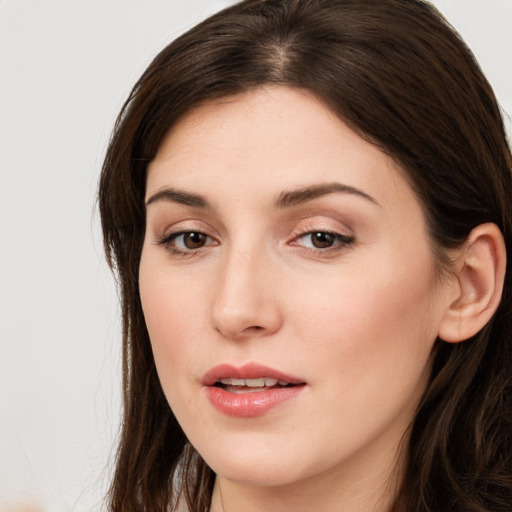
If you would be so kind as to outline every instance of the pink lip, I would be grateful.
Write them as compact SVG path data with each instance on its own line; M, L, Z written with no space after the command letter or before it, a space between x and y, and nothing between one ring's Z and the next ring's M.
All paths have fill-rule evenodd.
M214 367L205 374L201 380L207 397L212 405L223 414L236 417L254 417L262 415L272 408L297 396L304 388L306 383L302 380L265 366L254 363L250 363L239 367L225 364ZM260 391L255 391L244 393L235 393L216 386L215 383L221 379L229 378L250 379L265 377L286 381L294 386L289 387L271 388Z
M248 363L240 367L236 367L232 365L226 364L219 365L213 368L206 373L201 380L201 384L208 386L214 385L218 380L225 378L252 379L264 377L273 378L285 381L291 384L303 384L306 382L302 379L291 376L272 368L255 363Z

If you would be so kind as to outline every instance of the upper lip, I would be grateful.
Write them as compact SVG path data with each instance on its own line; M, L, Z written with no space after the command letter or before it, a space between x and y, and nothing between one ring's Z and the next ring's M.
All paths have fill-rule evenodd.
M211 386L222 379L232 378L243 379L255 379L265 377L285 381L290 384L305 384L304 380L287 374L267 366L256 363L248 363L241 366L236 366L229 364L221 364L210 369L201 379L201 384L207 386Z

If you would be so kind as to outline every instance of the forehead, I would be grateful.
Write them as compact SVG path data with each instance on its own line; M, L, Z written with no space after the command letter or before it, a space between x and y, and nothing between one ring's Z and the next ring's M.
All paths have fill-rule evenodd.
M273 193L292 187L309 186L319 182L340 181L350 186L365 189L371 195L399 197L412 194L399 166L375 146L361 138L347 126L322 102L307 91L283 87L274 86L256 89L242 94L209 102L192 110L177 122L164 139L155 158L148 167L147 194L169 185L184 188L191 187L212 194L220 189L222 184L233 192L242 193L246 188L256 193Z

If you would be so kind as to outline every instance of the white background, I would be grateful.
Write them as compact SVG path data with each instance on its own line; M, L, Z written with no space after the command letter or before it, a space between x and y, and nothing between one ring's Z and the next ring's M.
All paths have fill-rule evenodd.
M51 512L99 510L109 478L109 460L118 426L120 385L119 359L120 327L116 295L111 276L104 263L97 214L93 205L99 171L113 121L135 80L163 46L207 14L227 5L230 0L0 0L1 101L0 106L0 246L1 250L0 299L0 511L12 510L21 503L37 504ZM491 82L505 111L512 114L512 0L439 0L435 2L467 40Z

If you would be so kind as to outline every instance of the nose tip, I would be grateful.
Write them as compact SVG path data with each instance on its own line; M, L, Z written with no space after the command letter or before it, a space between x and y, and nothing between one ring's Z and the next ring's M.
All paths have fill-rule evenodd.
M237 339L247 337L259 337L274 331L268 323L266 328L262 325L253 325L254 319L251 319L250 316L243 313L226 309L223 311L217 313L214 317L214 326L216 330L224 336L231 339Z
M262 265L253 265L250 261L238 259L235 264L226 267L223 277L216 281L217 286L212 308L212 323L215 330L230 339L239 339L251 337L262 337L274 333L281 326L281 314L276 295L269 282L271 275L269 268L262 276Z
M212 316L214 328L225 337L232 339L239 339L251 337L262 337L273 333L279 328L280 322L278 311L273 310L274 306L268 302L262 304L251 300L247 297L236 299L232 298L233 302L227 301L224 298L222 306L215 308ZM248 292L244 292L244 294L255 294L255 289Z

